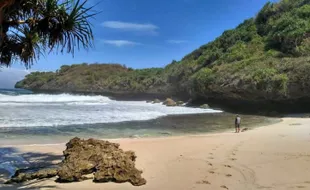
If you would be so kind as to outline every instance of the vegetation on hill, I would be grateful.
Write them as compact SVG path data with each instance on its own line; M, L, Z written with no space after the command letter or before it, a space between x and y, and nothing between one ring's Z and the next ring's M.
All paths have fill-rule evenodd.
M247 20L234 29L225 31L220 37L188 54L181 61L174 61L163 69L159 68L136 70L126 68L119 65L83 65L63 66L57 73L33 73L27 76L25 80L18 83L17 87L32 89L65 89L69 86L74 90L81 90L141 92L156 92L160 93L169 92L177 93L182 92L187 93L192 99L204 99L208 98L223 99L233 99L253 101L264 100L273 100L277 101L290 99L309 98L310 92L310 76L309 72L310 66L310 0L283 0L278 3L267 3L255 17Z
M150 90L154 87L160 87L165 84L165 80L159 77L163 73L163 69L159 68L143 69L134 70L123 65L117 64L92 64L82 63L84 64L64 65L54 73L52 72L34 72L26 76L25 79L17 83L15 87L20 88L50 90L82 91L101 92L99 91L108 92L143 92Z

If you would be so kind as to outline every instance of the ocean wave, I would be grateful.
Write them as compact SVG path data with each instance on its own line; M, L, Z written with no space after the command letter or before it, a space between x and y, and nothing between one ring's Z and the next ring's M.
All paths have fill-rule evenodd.
M87 103L96 102L107 102L111 100L107 97L101 96L89 96L81 95L61 94L57 95L39 94L35 94L17 95L11 96L13 95L8 95L0 94L0 103L55 103L76 102L89 102Z
M222 111L212 110L214 109L204 109L185 107L167 107L161 104L152 104L141 101L119 101L111 100L107 97L103 96L89 96L81 95L61 94L57 95L41 94L18 95L11 96L2 94L0 97L0 127L4 128L19 127L51 127L75 125L109 123L113 123L129 121L141 121L154 119L165 116L172 115L192 114L211 113L218 113Z

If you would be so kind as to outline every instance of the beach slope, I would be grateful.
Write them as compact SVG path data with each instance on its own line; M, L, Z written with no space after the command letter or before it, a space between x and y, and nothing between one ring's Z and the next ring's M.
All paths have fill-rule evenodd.
M28 189L79 189L130 190L136 189L145 190L189 190L193 189L197 190L214 189L246 190L257 189L310 189L310 119L306 118L284 118L282 122L268 126L258 128L238 134L232 133L223 133L207 135L162 138L142 139L132 139L112 140L121 144L121 148L128 150L134 150L138 156L137 161L137 168L144 170L143 176L147 181L147 185L140 187L134 187L128 183L122 184L109 183L103 184L97 184L89 180L77 183L58 184L53 181L56 179L51 179L27 182L18 186L8 186L0 185L0 189L15 189L19 188ZM57 162L65 147L64 143L59 145L28 145L8 147L0 147L13 149L20 154L33 155L49 155L55 159L50 162ZM35 161L40 161L40 157L30 156L24 159Z

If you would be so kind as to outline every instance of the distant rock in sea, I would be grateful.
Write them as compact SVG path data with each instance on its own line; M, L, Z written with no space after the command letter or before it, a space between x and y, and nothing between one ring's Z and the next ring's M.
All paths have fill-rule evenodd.
M173 100L171 98L167 98L164 102L163 104L167 106L177 106L177 103Z
M178 101L175 103L179 106L183 106L184 104L184 102L182 101Z
M211 107L207 104L204 104L200 106L200 108L205 109L209 109Z
M162 102L158 99L157 99L153 100L154 105L155 104L160 103Z

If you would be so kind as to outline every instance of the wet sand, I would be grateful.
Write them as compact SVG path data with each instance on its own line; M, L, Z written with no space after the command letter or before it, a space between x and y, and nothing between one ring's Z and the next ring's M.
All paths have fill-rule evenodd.
M232 131L228 132L205 135L199 135L172 137L139 139L128 139L112 140L121 144L121 148L128 150L134 150L138 156L137 161L137 168L144 170L143 176L147 181L147 185L140 187L134 187L127 183L123 184L108 183L100 184L96 184L89 180L77 183L61 184L54 182L55 178L46 180L32 181L16 186L8 186L0 185L0 189L15 189L19 188L28 189L88 189L95 189L114 190L118 189L127 190L139 189L154 190L183 190L228 189L232 190L273 189L281 190L288 189L310 189L310 118L284 118L282 122L236 134ZM1 146L2 149L9 148L17 154L22 154L29 156L24 158L28 161L38 163L55 163L61 159L61 155L65 145L63 144L57 144L53 145L16 145L11 147ZM9 156L4 154L2 157Z

